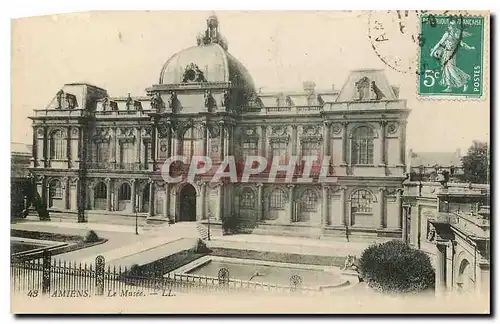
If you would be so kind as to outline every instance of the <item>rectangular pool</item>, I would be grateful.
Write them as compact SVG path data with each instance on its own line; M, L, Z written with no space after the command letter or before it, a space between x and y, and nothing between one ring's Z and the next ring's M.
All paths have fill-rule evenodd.
M217 278L220 269L224 268L228 270L230 279L233 279L286 286L290 286L290 279L293 275L300 276L302 280L302 285L306 287L317 287L342 285L344 281L338 268L312 265L293 264L277 262L255 260L231 258L211 256L205 256L189 264L174 271L174 272L206 277Z

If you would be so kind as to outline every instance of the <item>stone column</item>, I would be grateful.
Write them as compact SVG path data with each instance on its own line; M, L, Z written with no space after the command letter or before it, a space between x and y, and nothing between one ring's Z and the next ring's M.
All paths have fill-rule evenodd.
M267 127L264 123L264 125L262 125L262 134L261 138L262 144L261 156L266 158L267 159L268 144L268 140L267 133L268 135Z
M138 127L136 129L136 161L135 161L139 170L142 168L140 168L141 164L141 156L142 138L141 129L142 128Z
M379 157L379 164L380 166L384 166L386 165L385 148L385 131L387 122L385 121L380 121L380 135L379 142L380 140Z
M291 135L292 133L291 142L291 156L296 156L297 154L297 147L299 143L298 136L297 126L298 125L294 124L290 127L292 127L292 130Z
M386 188L385 187L381 187L377 190L379 190L378 194L379 210L379 227L380 229L384 228L385 223L384 219L385 197L385 192Z
M324 185L322 185L322 214L321 225L327 226L328 224L329 226L328 207L328 193L329 189L328 186Z
M170 185L167 181L165 184L165 204L164 213L164 217L169 219L170 207L171 202L170 191Z
M113 166L117 161L116 158L117 145L117 133L116 128L111 128L111 132L110 151L110 161Z
M224 146L224 140L225 142L224 135L224 121L220 120L222 121L219 121L219 143L220 149L219 147L220 156L220 160L221 162L224 158L225 153Z
M402 229L403 223L403 218L402 205L401 190L403 189L398 188L396 191L396 204L397 208L398 224L398 229Z
M150 190L149 195L149 217L154 216L154 202L155 182L151 179L149 179L149 182L148 182L150 186L149 189Z
M70 179L67 177L63 177L63 181L62 181L64 193L64 197L65 205L64 203L65 209L69 210L70 208Z
M295 185L288 185L288 209L290 214L289 217L289 222L292 223L294 219L294 213L296 212L293 207L295 200L294 202L293 195L293 187L294 189Z
M110 178L106 178L105 180L107 197L107 211L112 211L112 195L111 180Z
M258 183L257 186L258 191L257 202L257 206L258 210L257 211L257 222L258 222L262 221L263 215L263 185L262 183Z
M436 241L436 267L435 271L436 281L435 280L436 286L436 294L443 294L446 290L446 256L447 242L443 241Z
M348 198L347 201L347 221L345 225L349 227L351 227L353 224L352 206L352 202L351 198Z
M199 182L200 191L199 204L197 200L197 221L201 220L206 219L206 187L207 183L203 181Z
M222 220L224 216L224 212L223 208L224 204L224 185L223 183L219 183L218 185L217 183L218 189L219 206L218 213L218 220Z
M406 149L406 126L407 122L405 121L400 123L401 126L399 134L400 134L399 138L400 142L400 146L399 163L401 165L405 165Z
M348 122L342 122L343 129L342 132L342 163L343 165L347 165L348 141L348 136L347 132Z
M136 212L135 211L136 203L136 185L137 181L134 179L132 179L130 180L131 184L131 203L132 213Z
M71 168L71 160L72 162L71 153L71 137L72 139L71 132L71 127L67 127L66 131L67 135L66 155L67 161L67 167L70 168Z
M202 124L203 136L203 148L202 152L203 156L207 156L208 148L208 140L209 136L208 135L208 124L207 122L203 122Z
M346 207L346 197L345 192L347 188L345 186L341 186L340 189L340 195L341 207L340 211L341 219L341 225L345 226L346 224L346 216L347 216L345 211Z
M330 138L330 130L331 122L329 121L324 121L323 132L323 152L322 156L324 157L329 156Z
M408 238L408 234L407 232L408 224L408 206L404 205L402 211L402 239L404 243L409 243L407 242Z
M157 133L156 124L154 123L150 126L152 127L151 132L151 142L150 155L150 159L149 163L150 163L149 169L151 170L155 170L156 163L157 139ZM151 208L150 210L150 215L151 213Z

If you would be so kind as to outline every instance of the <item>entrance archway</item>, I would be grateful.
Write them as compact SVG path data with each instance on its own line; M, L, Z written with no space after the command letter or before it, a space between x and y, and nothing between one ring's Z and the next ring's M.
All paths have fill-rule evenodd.
M179 217L179 221L196 221L196 191L194 187L190 184L186 184L181 190L179 195L180 203Z
M459 288L459 290L466 292L470 291L471 287L470 271L471 269L469 261L465 259L463 259L460 264L456 283Z

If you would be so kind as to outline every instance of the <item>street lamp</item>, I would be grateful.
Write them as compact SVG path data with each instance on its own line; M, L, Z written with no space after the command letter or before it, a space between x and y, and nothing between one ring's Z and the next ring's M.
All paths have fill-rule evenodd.
M137 194L135 198L134 205L135 219L135 234L138 235L138 203L139 196Z
M210 235L210 224L211 212L209 208L208 213L208 221L207 226L208 224L207 236L207 240L209 241L211 240Z

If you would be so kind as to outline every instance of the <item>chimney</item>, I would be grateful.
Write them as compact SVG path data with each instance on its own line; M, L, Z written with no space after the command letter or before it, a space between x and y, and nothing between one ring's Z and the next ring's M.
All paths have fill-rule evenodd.
M304 81L303 84L303 90L306 92L310 92L310 93L314 92L316 84L314 82L310 81Z
M456 151L456 153L457 157L461 157L461 150L459 147Z
M407 164L407 168L406 172L409 174L411 174L412 164L413 150L411 149L409 149L408 152Z
M336 84L332 84L331 86L331 90L334 91L336 90L335 85Z
M396 98L399 98L399 92L400 88L396 86L392 86L392 88Z

